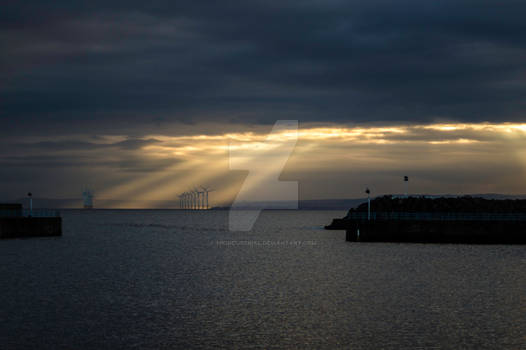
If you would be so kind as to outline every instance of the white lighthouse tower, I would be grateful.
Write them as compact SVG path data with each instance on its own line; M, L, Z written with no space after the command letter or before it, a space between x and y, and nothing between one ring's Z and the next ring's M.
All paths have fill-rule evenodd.
M87 188L83 191L82 195L83 195L83 204L84 209L91 209L93 208L93 204L94 192L88 188Z

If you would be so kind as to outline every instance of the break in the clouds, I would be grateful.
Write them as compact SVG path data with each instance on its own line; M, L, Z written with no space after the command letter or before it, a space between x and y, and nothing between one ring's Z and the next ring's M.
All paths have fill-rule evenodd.
M227 201L234 196L244 176L227 170L228 139L251 143L265 137L276 120L292 119L300 121L300 141L283 174L283 179L299 180L300 198L325 198L361 195L363 185L371 186L376 193L396 193L400 176L410 172L415 191L422 193L523 192L523 151L526 84L526 2L513 0L419 1L346 1L334 0L280 1L51 1L2 1L0 15L0 170L1 198L16 198L30 189L45 196L77 197L81 187L90 183L101 197L112 198L175 199L178 192L198 183L216 185L215 199Z
M526 141L526 125L505 123L498 124L477 123L473 124L411 124L383 127L362 126L349 128L344 126L320 127L304 125L298 132L298 141L280 177L281 181L298 181L300 199L360 197L367 185L376 194L402 192L403 176L410 175L412 193L524 193L524 179L526 171L526 152L522 146ZM229 154L233 150L242 152L249 162L270 169L277 164L256 158L259 151L266 148L272 151L273 141L280 142L296 135L285 130L268 143L268 131L185 135L175 136L156 134L133 139L120 135L76 136L83 141L75 141L65 138L51 142L32 138L18 144L16 148L0 152L0 181L5 184L3 196L14 197L30 188L36 188L40 196L70 198L78 198L82 186L89 185L96 190L99 199L123 199L122 206L137 206L137 200L148 201L156 200L173 201L179 193L199 185L215 187L212 205L223 205L232 202L247 173L229 169ZM255 198L266 193L267 188L255 188Z
M272 124L278 119L297 119L301 121L331 121L340 123L374 121L515 121L524 119L526 84L526 25L523 19L526 5L523 1L366 1L313 0L309 1L137 1L45 2L39 1L3 2L0 17L1 72L0 103L3 130L21 132L36 125L67 130L84 127L104 129L144 127L159 128L170 122L218 121L232 123Z

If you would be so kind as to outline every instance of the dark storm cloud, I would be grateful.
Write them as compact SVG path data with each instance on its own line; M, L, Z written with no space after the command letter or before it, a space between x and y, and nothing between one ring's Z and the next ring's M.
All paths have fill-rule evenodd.
M220 120L226 122L272 123L279 118L297 118L303 121L361 122L368 121L429 121L438 118L465 121L523 120L526 88L526 25L523 19L526 3L519 1L330 1L233 1L207 2L201 1L129 2L93 1L82 4L62 0L45 4L39 1L9 2L2 6L0 35L2 52L0 102L3 125L11 126L30 121L37 124L73 124L93 122L107 129L124 121L138 125L156 120L192 122L203 120Z

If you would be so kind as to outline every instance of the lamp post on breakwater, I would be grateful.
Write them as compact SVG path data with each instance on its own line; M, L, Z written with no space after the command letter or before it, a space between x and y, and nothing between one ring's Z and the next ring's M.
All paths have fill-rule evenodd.
M365 191L368 197L368 219L370 222L370 192L369 188L366 188L366 191Z
M30 192L28 193L29 201L29 205L30 209L29 212L29 216L32 217L32 211L33 207L32 202L32 193Z

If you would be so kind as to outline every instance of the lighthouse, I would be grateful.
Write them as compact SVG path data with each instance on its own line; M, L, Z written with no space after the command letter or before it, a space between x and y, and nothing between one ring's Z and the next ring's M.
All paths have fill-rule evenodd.
M83 191L82 196L83 194L83 205L84 209L92 209L93 207L93 199L94 195L93 191L87 188Z

